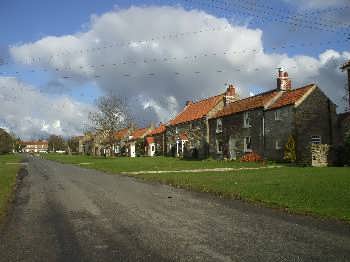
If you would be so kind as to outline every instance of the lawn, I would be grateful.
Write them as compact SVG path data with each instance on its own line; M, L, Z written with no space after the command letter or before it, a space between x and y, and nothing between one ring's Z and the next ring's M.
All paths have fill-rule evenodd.
M278 168L253 170L238 170L226 172L213 172L189 173L181 172L177 173L147 174L128 174L145 180L156 181L197 191L210 192L222 196L242 199L261 203L271 207L282 208L294 213L311 214L323 217L336 218L350 222L350 168L331 167L325 168L299 167L282 166ZM258 164L208 160L202 161L187 161L178 159L161 157L153 158L124 158L110 159L81 156L54 155L48 154L47 158L65 163L91 163L83 166L113 173L145 170L178 170L225 167L262 167Z
M221 168L223 167L228 168L251 167L259 167L263 164L249 163L245 163L225 161L208 160L198 161L182 160L177 158L165 157L152 157L154 158L144 157L133 158L125 157L113 158L97 157L74 155L73 156L61 154L50 154L42 154L45 159L54 160L63 163L77 164L85 167L114 173L123 172L145 171L156 170L154 171L167 170L179 170L198 169Z
M9 200L12 196L13 191L16 181L16 175L20 168L19 161L20 163L20 156L11 154L9 155L0 155L0 220L1 220L5 213L8 206Z

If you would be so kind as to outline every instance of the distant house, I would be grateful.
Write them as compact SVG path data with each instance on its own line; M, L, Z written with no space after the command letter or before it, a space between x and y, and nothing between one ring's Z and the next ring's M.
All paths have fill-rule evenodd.
M22 142L23 147L22 151L28 153L47 153L48 151L48 141L42 140L44 141L26 141Z
M323 93L321 89L314 84L307 85L299 88L293 89L287 73L280 69L278 74L277 83L277 88L254 96L232 102L216 113L210 120L210 153L213 157L218 158L238 159L247 153L254 152L266 159L273 160L283 160L285 146L289 137L293 137L296 142L296 151L297 161L310 164L316 156L312 155L311 144L322 144L333 145L336 131L336 105Z
M141 128L134 130L130 135L128 139L128 156L132 157L141 156L145 154L146 146L145 141L145 137L148 135L151 130L151 128Z
M115 133L115 139L116 141L114 147L113 145L114 154L117 156L126 156L128 153L128 139L131 134L133 129L131 128L125 128L120 130Z
M235 89L231 84L224 93L202 100L196 102L188 101L183 109L174 119L170 120L166 128L166 149L167 155L181 157L206 158L209 152L209 127L208 120L220 110L224 107L224 104L228 104L238 99Z
M146 151L148 156L163 155L165 154L165 147L166 149L165 142L166 144L165 137L166 127L164 124L160 124L160 126L154 129L149 132L146 138Z

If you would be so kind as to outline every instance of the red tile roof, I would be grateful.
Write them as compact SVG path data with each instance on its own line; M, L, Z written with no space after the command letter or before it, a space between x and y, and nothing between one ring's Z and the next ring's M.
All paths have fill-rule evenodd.
M164 124L161 124L160 126L156 128L151 131L150 131L148 135L150 136L160 134L165 132L166 130L166 128Z
M280 97L277 97L281 91L273 90L250 97L233 102L228 105L221 110L216 114L214 118L216 118L234 114L237 113L259 108L266 107L270 101L275 98L277 99L270 105L269 105L268 109L274 109L285 106L294 104L308 92L312 88L316 85L312 84L306 86L296 89L288 91L284 91Z
M249 110L257 108L263 107L274 97L278 94L278 91L274 90L267 92L243 99L233 102L229 104L221 110L215 115L215 118L229 115Z
M148 145L149 144L154 143L154 138L152 137L146 137L146 141Z
M180 139L184 141L188 140L188 135L185 133L181 133L179 136Z
M174 119L170 120L169 124L174 125L199 119L207 115L209 111L213 109L223 98L223 94L220 95L211 97L194 103L189 103Z
M116 132L115 134L115 138L117 139L121 139L127 136L129 129L127 128L123 128L125 129L122 129Z
M309 85L283 93L273 104L269 106L269 109L274 109L279 108L285 106L294 104L306 94L309 90L315 86L314 84L311 84Z
M137 129L131 134L132 138L133 139L137 139L141 138L146 135L147 135L147 133L149 130L149 128L139 128L141 129Z

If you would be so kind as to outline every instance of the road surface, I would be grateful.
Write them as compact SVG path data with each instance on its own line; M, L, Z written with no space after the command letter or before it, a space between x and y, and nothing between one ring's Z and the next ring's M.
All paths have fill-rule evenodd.
M0 235L0 261L66 261L236 261L350 261L350 227L342 223L333 223L302 216L293 216L279 211L254 206L240 201L219 199L208 194L194 193L155 183L148 183L132 178L116 175L110 175L69 165L65 165L37 158L28 157L27 175L23 178L13 209Z

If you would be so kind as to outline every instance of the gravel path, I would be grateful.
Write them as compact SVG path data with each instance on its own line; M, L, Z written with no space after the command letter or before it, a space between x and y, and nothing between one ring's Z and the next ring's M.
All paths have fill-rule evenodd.
M0 261L76 261L237 261L350 261L350 226L342 223L334 223L301 216L294 216L275 210L258 207L237 200L222 200L208 194L194 193L155 183L148 183L124 176L111 175L70 165L65 165L37 158L28 158L26 167L28 174L23 178L14 207L0 235Z

